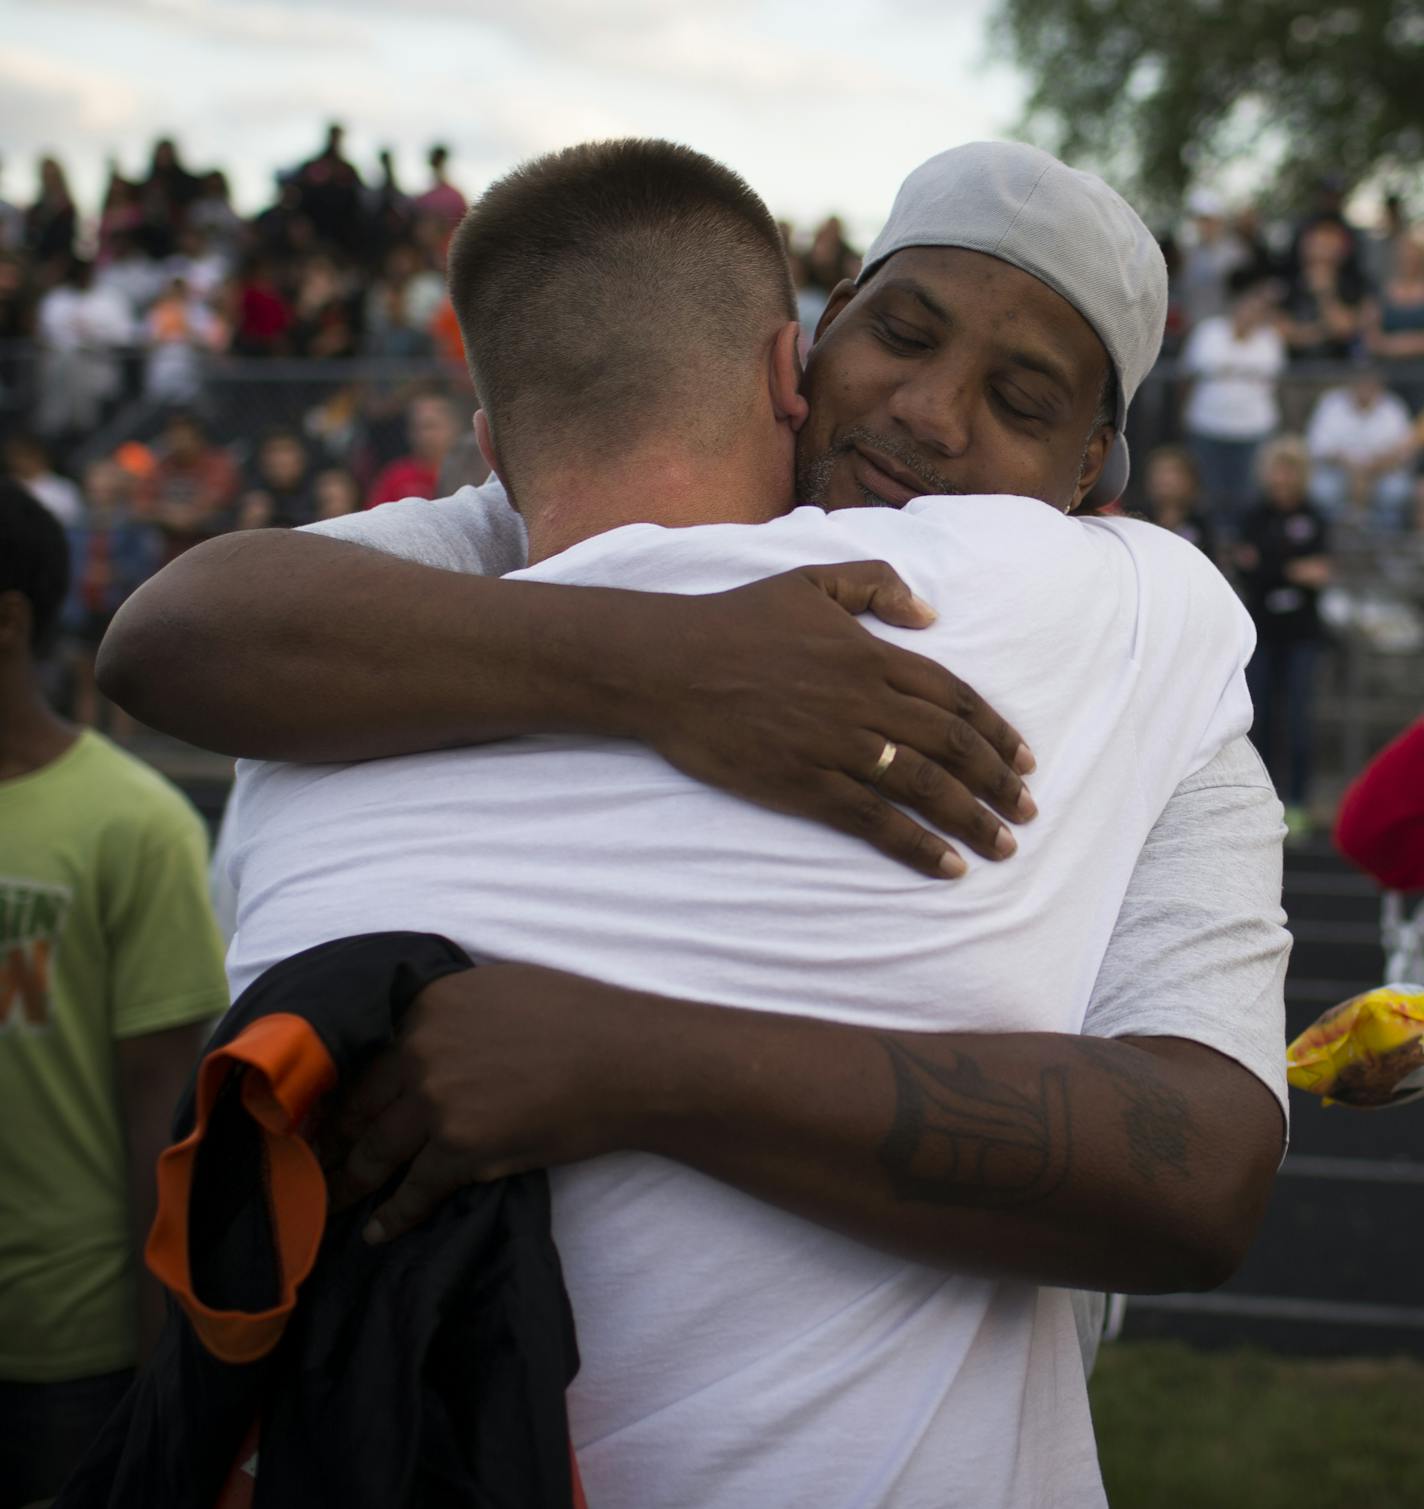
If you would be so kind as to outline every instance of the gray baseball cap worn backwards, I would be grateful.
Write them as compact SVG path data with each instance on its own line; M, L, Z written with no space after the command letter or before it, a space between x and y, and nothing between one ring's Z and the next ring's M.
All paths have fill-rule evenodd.
M1091 496L1100 500L1119 496L1128 478L1128 458L1122 431L1129 403L1159 355L1167 309L1167 271L1160 247L1143 222L1122 197L1097 176L1070 168L1043 150L1019 143L977 142L942 152L915 169L901 186L886 224L868 249L859 282L864 283L888 257L906 248L928 246L964 248L998 258L1037 278L1069 302L1093 328L1108 353L1117 377L1116 445Z

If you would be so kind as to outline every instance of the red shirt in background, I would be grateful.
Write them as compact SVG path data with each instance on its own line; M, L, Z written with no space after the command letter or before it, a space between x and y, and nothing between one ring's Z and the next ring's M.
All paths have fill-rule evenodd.
M239 343L250 347L273 347L286 335L294 321L294 315L290 307L275 290L256 283L248 283L241 288L237 321Z
M434 465L410 456L389 463L376 477L369 488L365 505L366 509L411 497L435 498L438 484L437 471Z
M1424 718L1401 734L1372 760L1347 790L1337 816L1333 840L1342 854L1389 889L1405 891L1424 890Z

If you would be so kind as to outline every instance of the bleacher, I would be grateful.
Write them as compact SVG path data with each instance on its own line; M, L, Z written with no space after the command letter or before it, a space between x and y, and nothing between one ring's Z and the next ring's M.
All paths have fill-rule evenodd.
M1375 1113L1325 1106L1312 1097L1292 1092L1292 1141L1258 1239L1237 1277L1218 1291L1203 1295L1133 1297L1127 1305L1125 1337L1172 1336L1204 1345L1256 1344L1277 1350L1319 1355L1424 1354L1424 1298L1417 1284L1424 1229L1424 1102ZM1285 902L1294 942L1286 993L1288 1035L1293 1038L1329 1006L1382 982L1378 889L1334 853L1326 840L1316 838L1287 852Z

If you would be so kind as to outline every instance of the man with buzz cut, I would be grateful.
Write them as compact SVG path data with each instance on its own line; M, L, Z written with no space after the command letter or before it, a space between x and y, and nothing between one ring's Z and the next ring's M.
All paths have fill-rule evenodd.
M591 1503L1102 1504L1067 1296L1045 1285L1182 1288L1216 1283L1240 1259L1281 1151L1279 808L1234 755L1247 722L1241 613L1218 576L1189 549L1144 523L1076 519L1155 352L1166 298L1160 257L1128 207L1099 182L1028 149L990 144L944 154L911 177L858 287L834 296L805 380L795 374L795 323L774 226L748 190L714 163L650 142L574 149L497 184L463 225L452 252L452 291L483 406L480 435L527 527L534 567L499 585L465 579L307 537L264 597L256 639L280 626L287 651L265 669L273 685L312 694L340 636L296 608L288 589L344 580L392 628L397 579L411 636L301 713L276 714L229 657L224 687L261 726L247 747L264 753L390 753L380 707L413 745L536 730L563 735L340 768L245 767L237 813L238 936L229 962L237 988L289 952L376 927L424 927L455 937L483 960L530 960L574 973L492 963L426 993L402 1049L375 1069L346 1112L360 1136L346 1168L348 1192L374 1188L412 1159L372 1237L394 1237L447 1188L514 1168L555 1164L555 1222L580 1328L584 1368L570 1399ZM1035 745L1040 816L1007 864L962 861L963 881L918 878L798 818L751 809L702 789L637 744L590 732L648 733L626 667L666 654L685 663L679 728L649 735L686 770L726 763L738 740L690 733L697 699L764 739L776 722L744 693L747 652L718 660L734 603L763 634L762 655L801 657L798 635L853 655L863 638L837 635L817 587L865 607L865 574L806 565L882 556L941 617L913 635L875 628L876 656L856 662L892 692L853 700L814 779L819 805L733 775L721 782L779 806L833 820L850 784L866 832L911 821L880 795L949 813L977 854L1014 851L999 823L975 830L929 756L966 730L938 712L947 661L984 687ZM249 552L211 551L137 600L113 651L120 666L163 651L180 620L201 651L231 638L233 583L251 583ZM361 534L387 548L465 568L492 540L472 501L389 506L400 522ZM499 692L500 671L448 662L481 603L486 649L504 643L527 682ZM1172 803L1232 819L1210 853L1165 826ZM791 459L832 513L791 503ZM917 853L925 869L953 874L932 834ZM993 798L1021 820L1020 785L1000 779ZM550 694L549 673L572 666L584 682ZM200 577L217 589L203 607L181 605ZM1018 739L970 710L1011 758ZM488 695L472 718L460 679ZM781 698L792 733L806 698Z

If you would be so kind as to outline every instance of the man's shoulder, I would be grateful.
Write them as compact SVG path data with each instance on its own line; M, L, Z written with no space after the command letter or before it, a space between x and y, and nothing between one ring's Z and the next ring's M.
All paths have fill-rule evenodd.
M52 819L54 834L67 833L66 843L125 862L141 851L160 851L169 846L206 842L201 817L186 796L156 769L89 729L35 791L36 800L44 803L47 824Z
M202 831L202 818L182 791L154 767L91 730L86 736L84 780L97 800L131 831L159 836L189 835Z
M449 496L432 500L413 496L360 512L302 527L303 532L341 540L443 569L488 575L502 575L522 566L528 549L523 525L497 478L478 487L465 486Z
M807 504L763 523L712 523L674 529L651 523L630 524L586 540L530 569L530 578L604 585L667 585L671 590L710 591L802 566L870 559L884 559L914 587L937 580L971 581L989 563L1020 568L1016 578L999 583L1005 593L1033 575L1034 563L1056 561L1060 570L1078 549L1087 559L1092 549L1081 541L1076 525L1042 502L1018 497L925 496L900 509L848 508L829 512Z
M1220 569L1198 546L1165 527L1145 518L1124 516L1093 516L1082 521L1085 526L1112 536L1126 547L1139 571L1146 574L1152 584L1186 590L1196 608L1201 601L1213 603L1221 610L1230 612L1239 607L1239 601Z
M1189 798L1195 793L1229 789L1256 792L1265 807L1280 810L1274 786L1256 748L1246 736L1242 735L1228 742L1217 755L1198 770L1184 779L1174 791L1172 799L1181 810L1188 804L1178 798ZM1173 809L1170 801L1164 817Z

